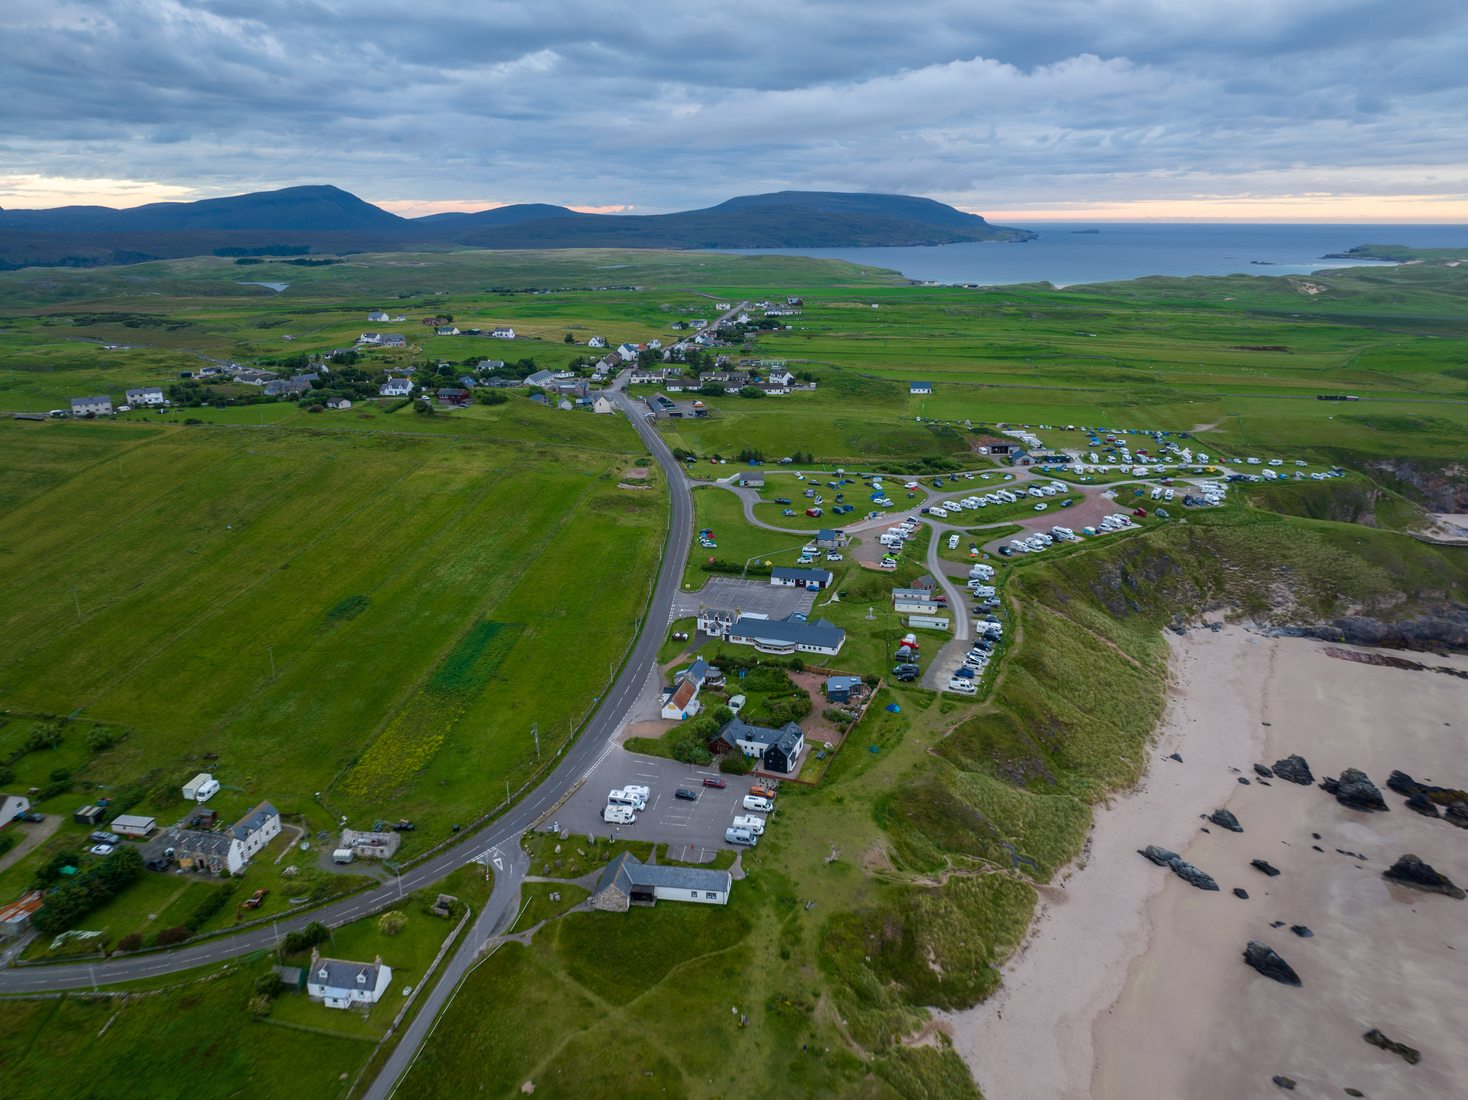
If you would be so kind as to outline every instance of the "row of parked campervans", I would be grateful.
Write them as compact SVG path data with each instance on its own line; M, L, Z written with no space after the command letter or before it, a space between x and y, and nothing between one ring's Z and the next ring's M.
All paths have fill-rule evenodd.
M761 783L755 783L743 798L741 807L748 812L734 817L725 834L726 843L751 847L756 846L766 827L766 818L758 815L772 813L774 809L775 788Z
M651 793L649 786L632 785L610 791L606 805L603 811L603 822L609 824L635 824L636 813L646 809Z

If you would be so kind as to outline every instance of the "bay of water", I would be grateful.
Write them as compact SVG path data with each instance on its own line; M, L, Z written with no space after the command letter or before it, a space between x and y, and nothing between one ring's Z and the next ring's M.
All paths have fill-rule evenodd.
M1444 247L1468 248L1468 225L1282 224L1049 222L1023 226L1040 234L1038 239L1021 243L981 242L922 247L739 250L745 252L813 256L893 269L913 280L991 285L1047 281L1057 286L1125 280L1154 275L1181 276L1247 273L1264 276L1309 273L1331 267L1369 265L1364 261L1328 260L1323 256L1365 244L1397 244L1423 248Z

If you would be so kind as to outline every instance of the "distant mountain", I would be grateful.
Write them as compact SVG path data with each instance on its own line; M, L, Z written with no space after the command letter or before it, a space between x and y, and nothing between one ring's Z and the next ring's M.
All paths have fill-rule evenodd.
M207 254L331 253L469 247L496 249L603 248L705 249L842 247L924 245L986 240L1019 241L1034 238L1029 231L991 225L984 219L927 198L897 195L791 191L738 197L706 209L658 215L588 215L550 204L518 204L478 212L437 214L413 219L399 217L334 186L305 186L188 203L157 203L124 210L90 206L0 212L0 269L27 266L94 266Z

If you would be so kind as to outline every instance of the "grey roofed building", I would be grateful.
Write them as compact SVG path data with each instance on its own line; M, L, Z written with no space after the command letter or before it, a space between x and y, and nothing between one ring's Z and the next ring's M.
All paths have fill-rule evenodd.
M747 756L758 757L767 769L788 773L796 770L799 757L804 748L804 732L797 723L789 722L778 728L764 727L748 723L737 717L722 726L717 739L732 749L736 748Z
M829 587L833 580L833 574L827 570L777 566L771 570L771 584L781 586L791 586L818 589Z
M852 676L833 675L828 677L825 682L825 687L828 700L835 702L848 702L853 691L865 690L865 683L860 677Z
M774 620L740 616L730 628L728 637L732 643L750 645L763 652L781 654L803 651L832 655L838 653L845 640L845 631L824 619L809 621L803 617L793 615L784 619Z
M544 388L549 387L555 380L555 374L549 370L539 370L526 377L523 385Z
M279 817L279 812L270 802L266 801L260 803L228 829L231 834L243 841L255 832L265 828L271 819Z
M658 900L681 900L712 904L726 904L733 877L728 871L688 867L671 867L643 863L630 853L624 852L606 866L590 899L592 907L599 910L626 912L632 902L651 904Z

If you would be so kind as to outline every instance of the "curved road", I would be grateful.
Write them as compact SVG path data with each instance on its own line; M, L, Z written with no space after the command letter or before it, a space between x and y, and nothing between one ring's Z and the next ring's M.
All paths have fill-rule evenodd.
M328 905L235 934L167 951L87 963L26 966L0 970L0 993L24 993L89 988L95 985L149 978L224 961L260 949L272 949L284 934L317 920L334 927L381 910L404 894L436 882L457 868L496 849L508 871L518 847L515 839L550 810L600 759L638 695L657 656L691 542L693 510L688 484L681 467L645 416L624 391L625 373L613 395L664 473L670 496L670 523L656 584L643 622L645 627L595 715L548 776L528 795L499 818L381 886ZM475 923L475 930L500 918L488 905ZM448 989L452 965L437 987ZM503 899L504 895L497 880L494 893Z

